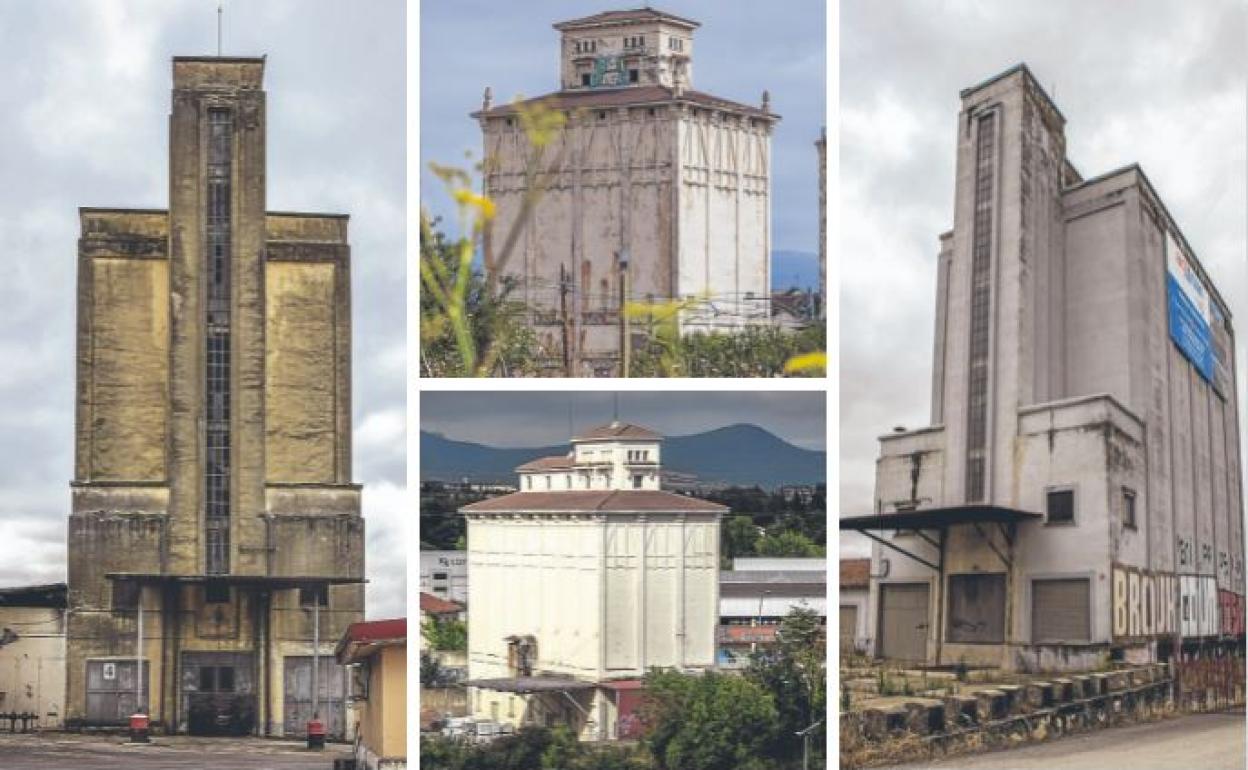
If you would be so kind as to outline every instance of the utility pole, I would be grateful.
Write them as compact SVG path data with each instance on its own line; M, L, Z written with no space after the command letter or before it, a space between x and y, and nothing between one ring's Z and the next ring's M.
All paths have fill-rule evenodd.
M628 249L623 249L619 254L620 280L619 317L621 364L621 376L627 379L630 375L630 355L629 324L626 309L629 293L629 274L628 270L629 260Z
M222 55L222 30L223 4L218 1L217 14L217 56L219 59Z
M560 264L560 273L559 289L560 297L560 312L562 331L562 358L565 377L574 377L572 362L571 347L572 341L571 318L568 311L568 294L570 290L566 267Z

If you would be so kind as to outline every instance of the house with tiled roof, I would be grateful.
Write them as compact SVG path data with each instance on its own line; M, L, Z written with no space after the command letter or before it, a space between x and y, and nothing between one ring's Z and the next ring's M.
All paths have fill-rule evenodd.
M720 521L727 507L660 488L660 433L617 421L577 434L568 453L526 463L518 468L520 491L467 505L459 510L467 519L468 598L468 711L476 718L520 726L564 724L589 741L635 737L640 680L652 666L691 672L714 668L718 617Z

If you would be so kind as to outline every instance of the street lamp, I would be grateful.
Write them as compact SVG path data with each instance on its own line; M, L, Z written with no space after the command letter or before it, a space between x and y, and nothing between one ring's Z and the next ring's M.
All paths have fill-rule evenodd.
M802 766L803 770L808 770L809 744L810 733L823 723L823 718L810 725L804 729L795 733L795 735L802 738L803 742L803 762Z

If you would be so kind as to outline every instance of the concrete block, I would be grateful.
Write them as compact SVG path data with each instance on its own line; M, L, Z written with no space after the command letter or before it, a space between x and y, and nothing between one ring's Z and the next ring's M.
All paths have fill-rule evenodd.
M1084 675L1071 676L1072 688L1072 698L1077 699L1082 699L1090 696L1094 694L1091 690L1092 686L1091 677Z
M996 721L1008 715L1009 708L1007 695L1000 690L988 689L975 692L977 717L980 722Z
M1053 704L1053 685L1048 682L1031 682L1026 687L1026 701L1029 708L1034 709L1045 708Z
M1120 671L1117 671L1107 674L1107 684L1109 692L1119 692L1127 688L1129 684L1126 672Z
M1070 679L1064 678L1054 679L1053 686L1053 700L1055 704L1066 703L1074 699L1072 692L1073 688L1073 683Z
M1105 673L1095 673L1090 676L1092 688L1091 696L1098 696L1106 694L1109 690L1109 675Z
M1017 714L1023 711L1025 704L1025 693L1024 688L1020 685L1002 685L995 689L999 689L1006 697L1007 701L1007 710L1009 714Z
M913 733L923 735L943 731L945 722L944 705L937 703L912 701L904 704L907 713L906 722L906 729Z
M944 713L947 726L952 727L966 726L977 722L977 698L969 695L950 695L945 698L945 706Z

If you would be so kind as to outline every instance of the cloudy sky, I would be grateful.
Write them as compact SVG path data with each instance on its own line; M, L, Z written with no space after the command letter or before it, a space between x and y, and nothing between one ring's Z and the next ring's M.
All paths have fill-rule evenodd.
M842 212L840 505L845 514L871 511L876 438L896 425L916 427L928 424L937 235L952 226L958 91L1025 61L1067 117L1067 153L1086 178L1136 161L1141 164L1230 306L1239 328L1240 403L1248 403L1244 373L1248 288L1245 254L1245 4L1237 0L1217 0L1196 5L1157 0L1131 2L1070 0L1048 2L968 0L874 2L847 0L841 4L841 180ZM841 553L864 553L863 540L844 540Z
M448 438L503 447L536 447L567 442L573 433L612 421L617 395L609 392L455 392L425 391L421 397L421 429L442 434ZM619 418L672 436L692 434L737 423L750 423L766 429L787 442L803 448L824 451L826 442L826 396L823 391L749 392L713 392L679 391L660 393L627 391L618 393Z
M773 242L775 249L818 252L817 156L813 145L826 121L825 0L786 0L780 3L716 2L712 0L665 0L654 7L701 22L695 33L693 80L696 89L742 103L758 105L764 90L770 90L773 110L782 116L773 136ZM455 217L440 181L427 171L429 161L466 165L465 152L479 161L481 150L480 128L468 115L481 107L484 87L491 86L497 104L521 95L534 97L558 90L559 34L551 24L612 9L642 5L578 0L532 0L522 3L501 3L494 0L460 0L456 2L424 2L421 9L421 123L421 204L450 223Z
M0 551L0 585L63 580L73 441L75 273L78 206L166 207L170 56L216 53L216 3L208 0L6 0L0 4L0 68L6 79L0 98L0 284L0 352L8 363L0 371ZM225 1L224 54L267 55L269 209L349 212L353 252L355 479L365 484L364 508L368 523L369 615L403 614L404 560L400 539L405 477L405 83L404 10L402 2L345 3L334 0Z

